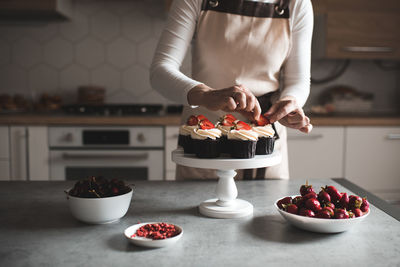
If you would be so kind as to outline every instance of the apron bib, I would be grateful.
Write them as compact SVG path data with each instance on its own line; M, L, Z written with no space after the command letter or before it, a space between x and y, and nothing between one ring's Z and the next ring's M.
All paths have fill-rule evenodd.
M222 89L235 85L242 84L246 87L257 97L273 92L278 94L280 71L289 53L291 41L291 34L289 20L288 0L281 0L279 4L275 4L244 0L204 0L202 6L197 25L192 47L192 78L216 89ZM287 163L287 153L286 144L282 148L282 142L286 143L286 135L285 128L277 123L276 127L280 138L276 145L277 149L281 149L284 158L279 171L273 174L272 178L288 178ZM226 112L222 111L211 111L201 107L195 108L185 107L182 116L182 125L191 114L202 114L214 122ZM214 178L217 176L212 172L204 172L204 170L178 166L177 171L177 178ZM237 113L232 113L239 119L245 119ZM266 175L272 169L276 167L269 167Z

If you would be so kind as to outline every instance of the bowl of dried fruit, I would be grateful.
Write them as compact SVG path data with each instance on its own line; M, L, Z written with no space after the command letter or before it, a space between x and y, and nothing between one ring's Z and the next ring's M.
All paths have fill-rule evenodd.
M368 199L353 195L339 192L337 188L331 185L322 187L318 194L314 190L312 186L307 183L300 187L300 195L288 196L279 199L275 202L275 206L279 212L288 222L294 226L304 230L321 233L337 233L346 231L362 221L369 215L370 211Z
M180 239L183 234L183 229L179 226L172 224L164 222L150 222L146 223L141 223L133 225L124 230L124 234L127 239L132 243L139 246L150 247L156 248L168 246L175 243Z
M118 220L126 214L129 208L132 198L133 190L121 180L115 179L109 180L102 177L90 177L86 179L76 182L73 188L67 191L67 199L71 213L77 219L83 222L93 224L101 224L110 223Z

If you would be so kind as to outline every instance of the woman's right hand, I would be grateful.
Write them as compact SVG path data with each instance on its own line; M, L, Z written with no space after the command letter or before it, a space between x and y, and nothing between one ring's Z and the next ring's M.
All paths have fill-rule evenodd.
M204 106L208 109L215 111L218 110L222 110L227 112L231 112L235 111L240 113L248 118L252 120L258 120L261 113L261 108L259 103L255 96L251 93L248 89L241 85L236 85L226 88L217 90L209 87L203 84L200 84L189 91L187 96L189 104L192 105Z

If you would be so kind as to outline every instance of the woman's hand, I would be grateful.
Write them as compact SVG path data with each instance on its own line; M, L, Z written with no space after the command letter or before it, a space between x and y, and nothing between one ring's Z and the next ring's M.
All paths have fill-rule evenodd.
M209 87L203 84L201 84L191 89L188 93L188 101L190 105L197 105L206 107L208 109L216 111L217 110L222 110L227 112L231 112L235 111L240 113L250 119L258 120L261 113L261 109L258 101L256 98L248 89L241 85L237 85L230 87L222 89L216 90Z
M278 121L283 125L291 128L298 129L305 133L309 133L312 129L312 125L310 124L310 120L305 114L302 108L298 106L298 105L294 97L289 97L289 96L280 100L273 105L265 114L269 119L271 123Z

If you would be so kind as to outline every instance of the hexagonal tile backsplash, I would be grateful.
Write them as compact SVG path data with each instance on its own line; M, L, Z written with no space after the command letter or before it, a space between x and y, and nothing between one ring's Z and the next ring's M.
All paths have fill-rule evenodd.
M23 94L27 97L38 97L41 93L60 94L68 104L75 100L74 96L79 85L93 84L105 87L107 92L106 101L110 103L155 103L168 104L172 103L153 90L148 80L150 63L160 34L165 23L167 14L162 0L73 0L73 9L69 20L64 22L36 22L8 24L0 23L0 93ZM190 72L190 58L186 58L183 65L185 74Z

